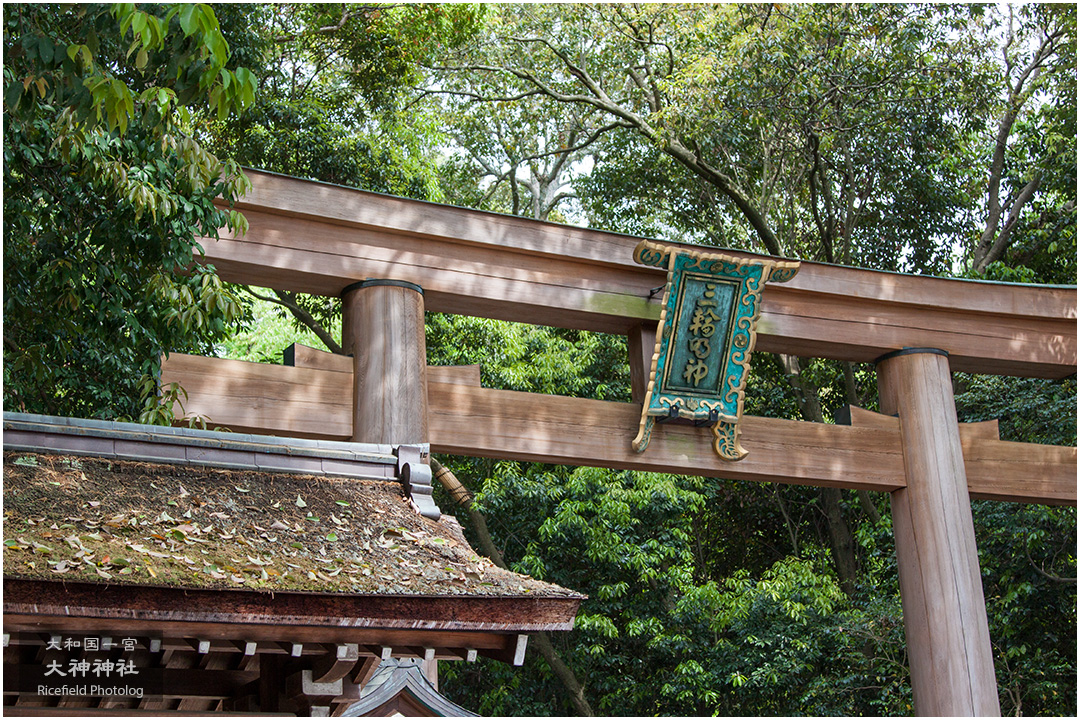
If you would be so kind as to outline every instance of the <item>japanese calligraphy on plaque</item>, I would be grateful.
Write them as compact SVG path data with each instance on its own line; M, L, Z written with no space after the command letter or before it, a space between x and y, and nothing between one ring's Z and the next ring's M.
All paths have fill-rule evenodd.
M654 422L682 417L713 428L715 452L725 460L738 460L747 455L739 440L744 393L760 308L759 299L766 281L783 282L794 277L800 263L759 258L740 258L722 254L697 252L643 240L635 249L634 259L641 264L665 268L668 272L660 320L638 435L633 441L634 450L642 453L649 443Z

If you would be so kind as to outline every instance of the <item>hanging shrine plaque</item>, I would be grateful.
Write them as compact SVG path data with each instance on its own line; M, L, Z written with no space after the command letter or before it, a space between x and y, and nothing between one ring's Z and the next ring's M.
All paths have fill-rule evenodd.
M641 264L665 268L668 272L656 341L638 435L633 441L634 450L642 453L648 445L654 422L682 417L701 425L711 425L715 438L714 449L724 460L739 460L747 454L739 443L739 427L750 360L756 337L755 327L760 311L760 296L766 281L782 282L793 278L800 263L759 258L746 259L722 254L697 252L643 240L635 249L634 259Z

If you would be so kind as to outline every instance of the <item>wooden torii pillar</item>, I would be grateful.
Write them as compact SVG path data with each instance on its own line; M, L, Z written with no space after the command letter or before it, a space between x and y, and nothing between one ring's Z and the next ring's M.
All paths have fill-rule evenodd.
M884 355L876 361L881 412L899 417L907 486L890 493L905 632L916 715L926 716L999 716L1000 709L963 454L947 352L930 348L907 348Z
M390 445L398 448L398 465L406 482L411 484L410 494L425 516L438 518L439 511L430 500L431 473L428 467L429 455L427 362L423 289L414 283L389 279L370 279L348 285L342 292L342 346L353 359L353 404L352 441ZM438 688L437 660L425 658L422 663L423 671L434 687Z
M352 441L391 445L428 443L428 395L423 290L416 284L396 280L370 279L347 286L342 292L342 343L344 351L354 358L353 424Z

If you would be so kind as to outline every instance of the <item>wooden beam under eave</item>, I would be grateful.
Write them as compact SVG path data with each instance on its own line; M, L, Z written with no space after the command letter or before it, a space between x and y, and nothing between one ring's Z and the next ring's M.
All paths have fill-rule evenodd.
M664 283L664 272L632 263L632 251L639 238L375 194L250 170L253 189L239 205L251 225L246 237L238 240L223 230L221 240L202 240L207 258L224 278L236 282L334 296L352 282L374 276L409 281L423 286L427 310L622 334L659 317L659 297L649 300L650 290ZM788 283L768 287L763 296L757 346L759 350L864 362L905 346L929 346L948 350L953 370L1041 377L1066 377L1076 371L1076 288L978 282L898 274L804 262L798 275Z

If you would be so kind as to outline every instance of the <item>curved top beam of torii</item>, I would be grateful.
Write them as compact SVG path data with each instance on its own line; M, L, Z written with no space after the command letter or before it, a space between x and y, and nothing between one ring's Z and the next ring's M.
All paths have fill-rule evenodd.
M664 283L664 272L633 263L635 237L395 197L248 169L253 188L238 206L251 224L245 237L237 239L224 230L220 240L202 239L206 261L214 264L224 280L336 297L351 282L371 277L405 280L423 286L427 310L622 334L659 318L659 301L650 299L650 290ZM757 350L865 362L908 345L948 350L953 371L1058 378L1076 373L1076 287L1020 285L916 276L804 262L797 278L764 294Z

